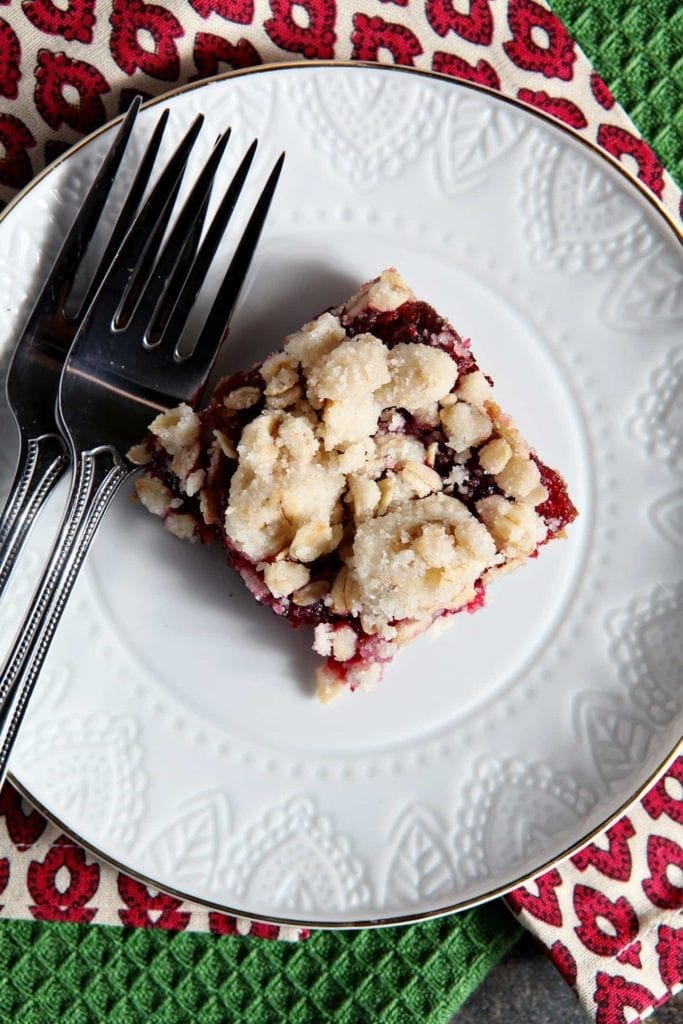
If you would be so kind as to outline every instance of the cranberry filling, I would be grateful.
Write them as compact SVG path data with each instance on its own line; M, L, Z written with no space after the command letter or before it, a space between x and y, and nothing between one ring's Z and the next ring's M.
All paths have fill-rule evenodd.
M577 518L578 512L568 495L567 486L565 482L558 472L542 463L537 456L532 455L540 471L542 485L549 491L549 498L537 508L538 513L546 522L550 531L548 539L556 534Z
M236 445L245 426L263 410L264 404L263 396L254 404L243 410L233 411L230 416L226 415L223 400L231 393L242 387L256 388L263 393L266 385L257 368L247 371L240 371L220 381L209 405L200 415L203 431L211 442L213 429L220 429Z
M421 343L440 348L449 353L457 363L459 374L467 374L477 369L477 365L469 349L469 340L463 339L453 329L428 303L420 301L405 302L398 309L382 312L369 308L353 317L342 317L342 324L350 337L363 333L371 333L382 341L389 349L400 343Z

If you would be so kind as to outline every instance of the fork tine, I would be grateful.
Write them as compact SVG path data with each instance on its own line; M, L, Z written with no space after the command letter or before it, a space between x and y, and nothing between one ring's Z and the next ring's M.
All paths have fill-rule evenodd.
M197 220L188 238L185 251L178 260L169 280L157 305L151 324L146 327L144 341L146 347L153 348L160 342L161 338L160 332L154 328L154 323L165 323L178 300L178 296L194 260L202 233L208 207L208 201L204 207L201 215Z
M161 298L172 275L182 281L195 255L219 163L225 151L231 133L230 129L219 136L214 147L197 178L176 219L153 269L145 284L135 308L122 309L119 314L121 321L128 328L142 335L155 314Z
M245 182L256 152L258 141L254 140L249 147L230 183L213 218L193 264L181 287L174 291L175 279L172 279L166 292L168 303L162 303L148 331L149 340L160 344L167 338L179 337L230 219Z
M228 269L222 281L193 351L187 359L191 360L194 373L202 378L197 389L201 392L226 333L239 294L248 272L275 193L285 158L284 151L277 160L261 193L238 244ZM201 394L196 394L197 401Z
M127 299L128 290L135 287L145 263L149 261L149 250L167 224L191 152L204 119L200 113L195 119L163 169L151 191L137 215L102 282L97 300L93 305L98 322L106 319L111 323ZM131 282L131 274L134 268L136 272Z
M37 302L42 305L49 299L55 303L59 297L63 306L75 277L75 271L93 235L103 208L108 197L134 126L142 101L138 95L132 102L89 190L86 195L63 243Z
M76 318L89 306L118 250L135 216L149 181L168 120L170 111L167 107L158 119L133 181L129 189L109 239L78 311Z
M128 286L123 292L114 320L117 329L127 327L132 314L137 305L157 255L183 181L183 170L172 186L162 211L148 238L144 240L143 250L132 256L132 265L128 267L130 277Z

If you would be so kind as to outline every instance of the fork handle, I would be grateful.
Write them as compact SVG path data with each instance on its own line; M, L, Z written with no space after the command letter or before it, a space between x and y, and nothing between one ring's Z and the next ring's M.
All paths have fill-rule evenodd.
M108 447L94 449L74 455L69 498L58 533L41 578L0 676L0 786L4 780L11 751L27 706L65 606L95 533L112 499L123 482L135 470L114 450Z
M36 517L41 508L68 465L68 458L61 436L54 434L48 434L35 437L21 436L20 449L14 478L0 518L0 597L8 581L16 561Z

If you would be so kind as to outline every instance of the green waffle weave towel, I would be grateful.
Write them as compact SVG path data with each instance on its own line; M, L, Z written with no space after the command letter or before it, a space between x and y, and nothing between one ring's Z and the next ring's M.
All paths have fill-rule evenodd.
M683 4L678 0L551 0L551 5L581 46L596 69L606 81L616 98L651 145L679 185L683 187Z
M329 1020L339 1024L443 1024L518 938L520 927L500 902L457 916L401 928L350 932L316 932L306 942L290 943L192 933L171 934L153 930L5 921L0 924L0 1024L153 1024L326 1024Z

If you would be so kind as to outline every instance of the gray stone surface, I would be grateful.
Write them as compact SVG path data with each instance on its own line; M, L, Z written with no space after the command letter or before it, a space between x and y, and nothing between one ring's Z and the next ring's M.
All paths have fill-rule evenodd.
M586 1024L586 1019L570 989L550 962L538 952L531 938L525 936L493 971L453 1018L451 1024ZM654 1013L648 1020L655 1024L683 1024L683 992Z

